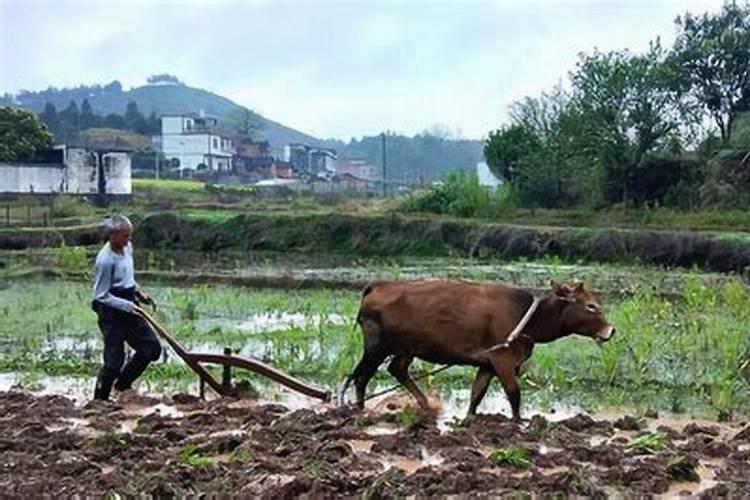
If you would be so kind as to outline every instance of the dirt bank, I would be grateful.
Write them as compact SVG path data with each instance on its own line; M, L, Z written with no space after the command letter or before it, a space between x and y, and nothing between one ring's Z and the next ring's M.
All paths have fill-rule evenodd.
M237 251L288 251L369 256L411 255L416 256L473 256L509 259L557 256L567 261L639 263L700 268L719 272L744 272L750 265L750 239L742 232L731 238L710 233L545 227L530 227L482 223L473 221L391 215L371 216L343 215L269 215L243 214L228 218L185 217L173 212L164 212L136 218L136 244L141 247L165 250L190 250L204 252L219 252L230 249ZM68 244L94 244L98 239L97 230L91 226L64 229L0 230L0 249L19 249L43 246L58 246L63 239Z
M280 405L223 399L206 402L185 394L163 399L131 396L116 404L89 404L81 407L60 396L38 396L17 392L1 392L0 397L0 497L62 496L147 493L159 497L200 493L231 493L260 498L293 498L305 493L315 497L362 496L390 497L414 495L424 497L452 494L500 496L516 491L547 495L558 493L602 498L616 493L666 495L688 492L705 498L730 494L740 497L750 496L750 425L739 423L719 426L700 423L662 427L657 437L637 438L642 429L657 424L629 417L611 421L580 415L553 423L538 415L520 426L499 415L478 416L472 422L442 431L433 418L402 410L357 412L324 406L292 412Z

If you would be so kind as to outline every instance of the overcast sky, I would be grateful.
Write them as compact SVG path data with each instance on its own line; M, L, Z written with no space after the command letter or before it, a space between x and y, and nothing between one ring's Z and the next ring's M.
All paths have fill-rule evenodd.
M464 138L481 138L506 120L509 103L526 95L535 95L566 77L581 51L620 49L642 50L658 35L667 43L675 37L674 18L687 10L696 13L719 10L722 0L659 0L521 1L332 0L136 1L0 0L0 93L120 80L126 88L142 85L150 74L168 72L189 84L221 94L272 119L319 137L347 139L387 129L412 135L438 123L460 131Z

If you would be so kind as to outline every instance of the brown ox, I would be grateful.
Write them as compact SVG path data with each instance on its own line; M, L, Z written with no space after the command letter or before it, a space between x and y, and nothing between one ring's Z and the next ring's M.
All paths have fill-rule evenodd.
M366 386L384 360L393 355L387 369L415 398L422 408L429 408L427 399L409 376L409 366L415 357L434 363L450 365L472 365L478 367L472 390L468 414L473 415L484 396L493 376L498 375L511 405L514 420L520 420L520 392L516 379L519 368L531 354L534 344L545 343L576 333L602 341L608 340L616 330L608 323L595 299L582 283L554 286L552 293L541 299L522 330L504 347L506 339L519 323L534 301L532 293L500 284L478 284L460 281L383 282L371 283L365 288L357 320L364 335L364 352L361 360L347 380L344 390L353 379L356 389L357 405L363 409Z

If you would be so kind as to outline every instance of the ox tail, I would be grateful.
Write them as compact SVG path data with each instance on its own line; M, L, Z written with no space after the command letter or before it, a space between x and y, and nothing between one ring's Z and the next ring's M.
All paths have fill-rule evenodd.
M361 305L359 310L354 323L352 327L352 331L356 330L357 325L363 326L363 322L366 318L366 316L363 312L363 307L362 309ZM362 300L374 290L378 282L369 282L365 287L362 292L361 299Z

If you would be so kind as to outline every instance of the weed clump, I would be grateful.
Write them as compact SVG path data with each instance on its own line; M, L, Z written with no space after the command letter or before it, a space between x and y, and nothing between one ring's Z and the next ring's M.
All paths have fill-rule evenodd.
M527 455L526 449L518 447L511 447L509 448L497 449L489 455L488 460L495 465L509 465L509 466L521 469L528 469L531 465Z

